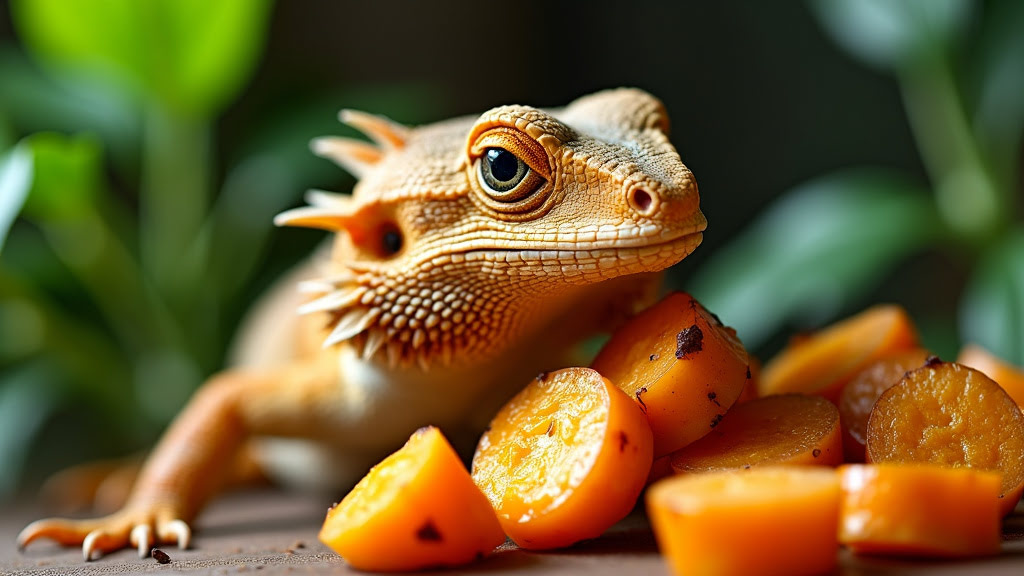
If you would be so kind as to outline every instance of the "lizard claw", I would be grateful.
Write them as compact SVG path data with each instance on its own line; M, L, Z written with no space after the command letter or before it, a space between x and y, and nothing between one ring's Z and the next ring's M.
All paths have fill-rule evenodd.
M191 527L182 519L170 519L156 518L154 514L139 513L135 510L126 510L114 515L94 520L79 520L47 519L34 522L21 531L17 539L17 546L22 550L37 539L48 538L63 546L81 545L83 557L87 562L100 555L131 546L136 548L141 558L147 556L155 543L176 543L182 550L189 546L191 538Z
M153 543L151 527L147 524L139 524L134 527L131 532L129 538L129 542L137 547L138 553L140 558L145 558L150 554L150 550Z

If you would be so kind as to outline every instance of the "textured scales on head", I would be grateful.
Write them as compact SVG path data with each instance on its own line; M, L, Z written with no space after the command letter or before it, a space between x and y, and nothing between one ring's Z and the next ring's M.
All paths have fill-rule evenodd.
M340 120L364 132L373 143L338 137L315 139L312 150L352 172L359 180L351 196L315 191L306 195L309 206L284 212L275 219L276 224L313 227L338 232L327 276L301 287L320 296L301 307L301 313L328 313L331 329L324 346L347 342L369 359L385 360L392 366L429 368L491 357L541 329L566 305L596 283L626 275L663 270L684 258L700 243L706 222L700 211L696 183L668 139L669 120L660 101L636 89L616 89L580 98L561 110L542 110L520 105L498 107L481 115L410 128L370 114L343 110Z

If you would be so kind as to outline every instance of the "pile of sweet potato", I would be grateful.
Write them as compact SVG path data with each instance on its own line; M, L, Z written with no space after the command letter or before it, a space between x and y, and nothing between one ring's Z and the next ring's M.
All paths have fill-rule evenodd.
M508 536L523 549L551 549L597 536L631 511L647 485L646 505L660 547L676 573L741 574L819 573L833 569L840 544L858 553L963 556L999 553L1002 518L1016 506L1024 489L1024 373L975 347L967 347L957 363L942 362L921 348L911 319L897 306L876 307L793 342L759 371L733 331L686 293L673 293L617 331L588 368L570 368L537 376L497 414L480 440L469 473L436 428L420 429L401 450L381 463L328 515L320 538L358 569L405 570L466 563L489 553Z

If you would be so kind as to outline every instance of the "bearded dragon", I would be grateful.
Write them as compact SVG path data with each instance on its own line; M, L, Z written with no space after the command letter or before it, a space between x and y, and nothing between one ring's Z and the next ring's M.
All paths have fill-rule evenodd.
M329 257L304 266L285 283L300 278L305 301L280 288L254 315L239 366L217 375L201 387L166 432L143 467L123 509L103 518L82 520L46 519L29 524L17 538L21 548L42 537L82 548L85 559L132 545L144 556L155 542L189 546L190 524L231 473L237 453L270 436L292 440L257 446L260 465L285 476L309 475L344 487L426 423L473 439L497 408L538 372L572 365L581 338L610 330L655 298L661 271L685 258L700 244L705 224L694 178L669 141L669 120L661 101L637 89L615 89L583 97L560 109L544 110L522 105L501 106L481 114L413 128L370 114L343 110L341 120L368 135L369 141L335 137L314 140L311 148L354 174L358 181L351 195L311 191L307 205L276 216L277 225L314 227L335 233ZM289 310L297 304L301 319Z

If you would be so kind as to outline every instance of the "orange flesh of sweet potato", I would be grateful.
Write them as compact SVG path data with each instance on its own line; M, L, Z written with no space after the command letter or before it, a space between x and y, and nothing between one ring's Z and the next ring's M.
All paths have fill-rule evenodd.
M675 473L702 472L786 464L801 464L835 466L842 463L842 446L838 411L832 403L818 396L789 394L765 397L738 405L733 407L718 426L707 435L672 455L671 466Z
M868 417L875 403L884 391L898 383L907 372L922 366L930 355L927 350L915 348L891 353L861 369L853 377L842 389L838 405L843 432L844 453L847 462L863 462L865 458L866 433Z
M791 392L819 394L836 403L842 386L863 366L890 352L917 346L916 329L903 309L893 305L882 305L873 307L790 344L767 364L762 371L759 392L761 396Z
M490 504L473 482L459 457L437 428L429 427L416 431L403 447L374 467L341 502L329 511L318 538L340 555L354 568L370 571L404 571L431 567L461 565L488 554L506 538Z
M884 464L870 465L846 465L840 468L842 491L839 537L841 543L858 553L921 556L971 556L995 554L999 552L1001 541L1001 518L997 496L1000 490L1000 477L997 473L970 469L933 466Z
M726 327L690 295L676 291L637 316L614 334L592 363L592 367L613 382L633 398L644 411L654 434L654 453L656 457L670 453L696 440L712 429L737 399L750 375L747 354L732 329Z
M1011 511L1020 498L1024 485L1024 419L1020 409L1001 387L979 371L957 364L934 360L922 367L910 372L896 385L884 392L875 405L867 421L867 462L926 463L955 467L968 467L1002 473L1000 501L1003 513Z
M480 440L473 459L472 476L494 507L505 533L522 548L543 549L566 546L584 539L596 537L629 513L645 484L652 462L652 434L643 413L634 401L597 372L587 368L569 368L543 375L529 384L500 410Z
M657 482L647 491L646 504L659 548L666 557L673 573L680 576L692 574L739 575L793 575L830 573L836 566L838 545L836 532L839 512L839 478L832 468L787 466L676 476Z
M1024 368L1013 365L997 357L978 345L967 345L960 352L957 362L983 372L1002 387L1019 406L1024 406Z

